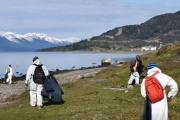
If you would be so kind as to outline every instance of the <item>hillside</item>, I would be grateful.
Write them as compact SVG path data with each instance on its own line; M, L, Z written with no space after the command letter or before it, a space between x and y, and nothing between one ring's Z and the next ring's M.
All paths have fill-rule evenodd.
M144 99L140 93L140 86L134 86L134 88L129 90L125 92L124 90L118 91L109 90L105 89L114 86L118 87L122 85L126 85L129 78L129 60L121 66L114 65L110 66L106 69L101 71L94 77L80 79L75 82L66 83L61 85L65 93L63 96L65 103L60 105L44 103L43 109L39 110L35 107L29 107L29 92L27 91L19 97L15 95L10 98L13 100L20 99L20 100L17 104L4 107L0 108L0 119L5 120L31 120L29 119L38 120L93 120L91 119L98 120L140 120L142 116L144 104ZM180 49L180 43L176 44L170 44L162 48L156 52L150 53L146 55L141 56L141 59L146 67L150 62L155 62L158 66L164 73L169 75L180 85ZM180 117L180 91L168 105L169 120L178 120ZM143 78L146 74L146 70L142 75ZM166 92L168 92L170 88L166 88ZM143 82L141 77L140 82ZM14 99L11 98L15 97Z
M69 45L65 46L61 46L45 49L37 50L40 51L69 51L76 50L91 51L96 50L100 51L107 50L128 50L131 48L138 48L142 46L150 45L157 46L159 47L160 43L165 44L169 43L173 43L180 40L180 11L179 11L175 13L169 13L157 16L154 17L143 23L139 25L129 25L115 28L104 33L98 36L93 37L90 39L86 39L76 43Z

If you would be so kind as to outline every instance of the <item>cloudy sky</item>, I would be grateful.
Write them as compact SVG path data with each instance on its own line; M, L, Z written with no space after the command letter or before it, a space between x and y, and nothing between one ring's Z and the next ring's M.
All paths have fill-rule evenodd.
M168 13L174 13L180 10L180 0L0 0L0 31L9 32L13 32L17 34L24 34L32 32L40 33L44 33L50 36L58 38L63 38L76 37L81 39L88 38L99 35L107 31L121 26L139 24L144 22L153 17L157 15Z

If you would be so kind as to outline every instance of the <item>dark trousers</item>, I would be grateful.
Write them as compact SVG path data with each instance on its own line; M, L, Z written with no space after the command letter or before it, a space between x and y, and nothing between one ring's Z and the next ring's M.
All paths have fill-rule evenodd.
M144 111L143 115L142 120L151 120L152 118L152 112L151 107L151 103L146 96L144 104Z

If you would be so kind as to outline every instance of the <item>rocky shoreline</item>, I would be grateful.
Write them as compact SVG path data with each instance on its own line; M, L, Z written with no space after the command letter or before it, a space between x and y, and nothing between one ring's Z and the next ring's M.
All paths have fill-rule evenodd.
M12 84L3 84L1 80L0 89L0 107L7 106L5 105L10 105L16 102L18 102L19 95L26 91L27 89L25 85L25 75L24 75L20 77L14 77L13 80ZM57 80L59 84L63 84L69 82L73 82L79 79L91 77L95 76L96 74L102 70L107 68L107 66L100 66L98 67L86 68L82 68L78 70L74 70L54 71L50 71L50 73L54 75Z

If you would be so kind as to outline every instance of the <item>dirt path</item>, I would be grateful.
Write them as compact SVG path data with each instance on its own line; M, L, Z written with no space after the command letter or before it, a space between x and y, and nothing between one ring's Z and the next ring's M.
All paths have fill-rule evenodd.
M94 68L82 70L73 71L61 74L55 75L56 79L57 79L59 84L61 84L69 82L73 82L77 80L78 79L80 79L84 77L90 77L94 76L99 72L102 70L108 68L106 67L103 67L99 68Z

